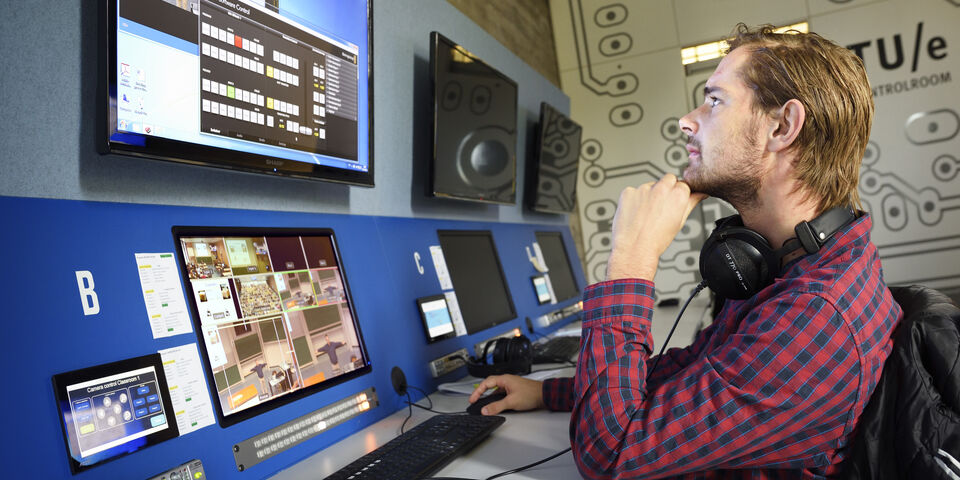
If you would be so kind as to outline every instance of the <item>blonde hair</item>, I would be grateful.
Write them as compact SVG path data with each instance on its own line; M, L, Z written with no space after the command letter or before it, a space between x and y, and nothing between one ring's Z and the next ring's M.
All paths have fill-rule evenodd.
M738 48L748 49L750 54L741 71L742 80L755 92L755 107L766 113L772 113L794 98L803 104L806 114L803 126L792 146L797 155L795 167L799 181L816 201L820 212L838 206L862 208L857 188L861 162L869 139L874 111L872 93L863 63L859 57L847 49L814 33L774 33L772 25L766 25L752 29L741 23L737 25L728 52Z

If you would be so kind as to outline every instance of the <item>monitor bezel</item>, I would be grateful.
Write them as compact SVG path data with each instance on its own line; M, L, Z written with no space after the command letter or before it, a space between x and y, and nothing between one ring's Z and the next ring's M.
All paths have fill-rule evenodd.
M74 370L53 375L52 381L60 425L64 440L71 473L76 474L131 454L164 441L178 437L180 433L178 427L160 354L155 353ZM157 384L168 428L131 441L143 441L144 444L134 449L121 452L91 464L83 464L74 457L64 416L64 406L70 403L66 388L71 385L148 367L152 367L156 373Z
M456 331L455 329L447 333L434 337L430 336L426 314L423 308L424 304L440 300L444 301L445 307L451 320L451 326L453 326L453 316L450 312L450 307L445 295L440 294L417 298L416 302L427 341L428 344L449 338L452 338L456 336Z
M465 327L468 335L483 331L493 327L499 325L515 320L517 317L517 312L510 286L502 266L499 252L491 230L451 230L437 229L437 236L442 248L442 242L439 238L444 235L455 236L484 236L489 239L493 251L497 269L501 277L502 282L506 295L507 302L512 316L485 326L477 330L471 330L469 326L464 319ZM448 271L450 270L449 265L449 261L445 254L445 261ZM456 285L454 284L454 290L456 293ZM451 274L451 283L453 282L453 278Z
M175 250L184 291L190 305L190 311L202 358L208 389L214 404L218 422L221 428L227 427L369 373L373 370L369 351L364 340L359 318L356 313L355 302L348 282L346 270L334 231L330 228L249 227L173 226L172 231ZM190 283L182 246L180 239L184 237L219 237L279 236L295 237L318 236L329 236L344 287L344 293L365 362L364 366L329 379L274 398L266 402L225 415L221 404L207 350L202 331L199 310Z
M519 138L519 120L514 134L515 138L513 161L513 201L495 200L476 195L469 195L440 191L435 180L435 171L438 160L437 155L437 132L439 125L439 95L437 81L437 67L436 54L439 43L443 42L454 48L460 48L463 54L470 57L474 61L488 69L506 83L511 84L516 91L515 115L519 114L519 87L517 82L475 55L460 44L450 39L437 31L431 31L430 36L430 73L432 104L431 159L429 185L429 193L435 197L497 205L516 205L517 187L518 150L516 142Z
M374 187L374 119L373 48L373 0L366 0L367 32L368 133L366 141L368 146L368 167L367 172L307 163L236 150L232 150L142 134L128 133L144 140L143 146L125 142L112 138L117 132L117 31L118 0L100 0L100 29L98 37L98 81L97 118L98 132L97 150L102 154L113 154L251 173L369 187Z

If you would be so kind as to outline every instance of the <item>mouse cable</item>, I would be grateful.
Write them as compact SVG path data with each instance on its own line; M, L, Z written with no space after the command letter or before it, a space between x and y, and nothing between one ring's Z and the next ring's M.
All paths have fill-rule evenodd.
M561 451L548 457L533 463L514 469L496 474L492 476L486 478L485 480L491 480L502 477L508 475L520 472L539 465L545 463L566 453L571 451L571 447L569 447Z
M656 370L658 364L671 338L675 331L684 312L693 298L695 298L707 285L706 281L704 280L697 285L681 309L660 351L651 369L647 374L647 378L650 378ZM652 334L652 327L651 329L651 336Z

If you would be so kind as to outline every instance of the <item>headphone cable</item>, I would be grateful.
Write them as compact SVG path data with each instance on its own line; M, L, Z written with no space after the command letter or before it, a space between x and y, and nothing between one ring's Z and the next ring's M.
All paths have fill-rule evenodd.
M661 347L660 352L656 358L652 367L647 374L647 378L650 378L656 370L658 364L677 327L682 316L689 304L707 285L706 279L698 284L684 304L679 313L664 343Z

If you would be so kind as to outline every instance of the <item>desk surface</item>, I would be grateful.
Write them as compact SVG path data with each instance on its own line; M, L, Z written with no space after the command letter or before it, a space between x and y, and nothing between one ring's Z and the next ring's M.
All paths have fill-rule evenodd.
M457 458L433 475L481 479L544 459L570 446L569 437L569 413L538 410L525 412L505 412L506 422L468 454ZM290 480L322 478L335 472L361 456L372 451L396 437L408 412L407 407L278 473L274 479ZM510 475L509 479L581 479L570 452L523 472ZM670 347L687 346L703 316L702 312L710 307L707 301L692 302ZM655 309L653 326L655 345L660 345L673 322L680 307L665 307ZM464 411L469 403L466 396L434 392L429 397L433 402L433 409L442 412ZM404 428L409 429L435 414L413 407L413 416ZM392 391L381 398L381 408L397 408L404 404L396 399ZM574 367L558 370L558 376L573 376ZM551 365L534 365L534 371L554 367ZM427 400L421 399L418 403L427 406Z
M433 476L456 476L482 479L492 475L540 460L569 447L568 421L569 413L540 410L528 412L505 412L506 421L485 440L466 455L457 458ZM273 478L290 480L323 478L396 437L408 413L407 409L403 409L374 424L280 472ZM547 463L508 477L519 479L580 479L571 455L568 453ZM437 393L430 394L435 410L446 412L463 411L469 403L466 396ZM418 408L413 408L413 415L404 429L408 430L435 414ZM569 368L561 374L573 375L573 368ZM389 407L393 402L387 398L383 406ZM421 399L418 403L426 406L428 401ZM534 370L548 367L537 365Z

